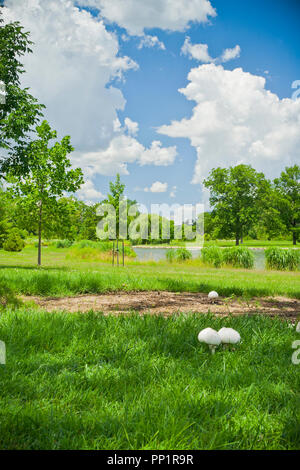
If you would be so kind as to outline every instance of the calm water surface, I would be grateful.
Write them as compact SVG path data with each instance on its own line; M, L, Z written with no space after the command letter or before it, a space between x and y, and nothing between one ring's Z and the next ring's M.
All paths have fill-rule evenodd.
M148 248L140 247L132 247L137 256L137 261L146 261L150 260L157 261L166 259L166 251L169 249L177 249L173 248L147 247ZM254 265L255 269L265 269L265 257L264 250L253 250L254 255L255 259ZM196 258L200 256L201 250L202 249L188 248L192 255L192 258Z

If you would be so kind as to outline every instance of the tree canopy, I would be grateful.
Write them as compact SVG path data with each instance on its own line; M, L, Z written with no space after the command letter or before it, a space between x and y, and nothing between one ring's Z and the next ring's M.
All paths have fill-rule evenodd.
M14 164L21 165L22 163L24 172L28 170L26 162L26 157L24 160L24 152L19 153L15 151L16 144L19 149L24 148L30 139L30 133L41 118L44 106L40 104L29 92L28 88L22 88L20 78L25 71L21 60L23 56L32 52L31 47L33 43L29 40L29 33L24 31L19 22L7 23L5 25L0 8L0 82L4 83L5 91L5 99L0 105L0 175L4 176Z
M24 149L26 155L28 171L24 174L23 171L23 164L13 166L8 174L7 178L15 194L21 198L23 204L27 205L33 213L38 221L39 245L38 264L41 265L41 243L43 212L46 209L54 211L58 206L57 198L63 195L64 192L73 192L77 191L83 182L82 171L80 168L72 169L68 155L74 150L71 145L69 136L64 137L61 142L55 142L53 146L49 146L49 142L57 138L57 132L52 130L47 121L43 121L41 125L36 127L36 139L31 141Z
M213 169L203 184L210 190L210 203L213 209L213 214L221 232L226 236L234 234L237 246L247 231L253 223L261 210L261 203L270 186L263 173L259 173L249 165L240 164L234 167Z

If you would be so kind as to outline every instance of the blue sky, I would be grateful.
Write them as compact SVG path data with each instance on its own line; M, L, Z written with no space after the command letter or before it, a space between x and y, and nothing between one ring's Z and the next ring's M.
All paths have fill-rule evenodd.
M86 106L67 116L69 90L64 89L62 70L66 72L71 63L70 48L55 60L55 51L51 52L51 44L35 49L36 58L26 63L29 74L25 82L49 108L49 118L63 132L68 131L80 150L74 162L86 162L86 174L90 184L82 198L96 200L100 194L106 194L109 181L114 178L118 165L103 170L108 158L117 158L109 149L112 144L126 152L111 132L112 122L118 115L121 125L118 136L131 134L126 143L137 145L137 155L124 160L125 169L121 176L126 185L128 197L145 204L156 203L194 203L206 200L208 196L202 193L202 182L211 168L244 162L250 164L274 178L284 166L299 162L299 135L300 109L299 102L284 103L284 98L291 98L292 92L291 83L300 78L300 2L289 0L261 1L211 0L210 5L217 12L200 21L197 12L199 7L207 8L208 0L192 0L198 8L192 11L183 29L167 10L164 25L156 8L165 7L165 0L153 0L153 17L150 23L140 10L144 0L139 0L137 19L114 12L112 6L121 0L78 0L75 5L80 13L89 12L94 22L104 22L105 30L89 39L88 47L96 47L102 40L109 41L111 63L118 57L127 57L131 62L121 66L122 70L118 79L108 75L101 91L97 84L107 72L107 68L93 68L98 59L87 52L83 57L87 39L81 31L89 20L82 15L72 27L63 16L69 14L65 6L61 7L59 19L66 30L70 25L70 36L77 34L78 48L72 47L74 71L78 76L82 62L90 63L94 81L89 83L90 78L85 77L86 99ZM57 14L55 6L62 5L61 0L37 0L40 10L45 9L45 16L33 6L33 0L24 0L24 9L17 5L17 0L6 0L5 4L13 15L32 31L34 41L38 44L39 38L51 31L49 8L52 16ZM76 114L87 122L89 115L97 122L97 110L90 104L98 100L104 105L100 115L102 140L95 135L95 143L92 147L93 136L78 138L80 122L73 122ZM52 109L54 93L52 85L46 86L46 76L38 77L46 51L53 60L50 73L56 83L61 80L57 87L66 100ZM147 154L147 164L138 153L148 149L158 139L166 149L176 147L176 158L169 157L164 163ZM193 58L191 52L184 54L181 49L188 36L190 46L205 44L212 61L204 61ZM138 47L145 36L156 37L165 47ZM240 47L240 54L228 61L220 60L224 50ZM125 117L138 124L138 133L129 134L123 125ZM117 91L109 102L100 98L111 86ZM30 9L40 16L39 29L29 15ZM216 88L215 98L208 91L211 76ZM191 69L197 69L192 80L187 80ZM186 89L190 82L192 89L184 94L177 89ZM254 77L262 77L267 81L263 84ZM57 29L53 32L59 39L61 31ZM136 0L126 0L134 8ZM56 63L63 68L55 72ZM105 121L105 106L109 108ZM241 67L241 73L232 72ZM146 28L149 23L157 27ZM235 88L239 90L235 99Z
M291 85L293 81L300 77L300 2L294 1L254 0L250 1L219 0L211 2L217 11L217 17L210 20L210 24L200 25L192 25L187 32L173 33L165 32L158 29L147 30L147 34L155 35L166 45L166 50L148 49L137 49L138 39L121 42L121 51L135 60L140 66L139 70L129 73L124 83L118 85L122 90L127 102L125 110L119 113L120 118L127 116L140 123L139 139L147 146L157 137L156 128L175 119L180 119L191 114L193 106L177 90L187 84L187 75L191 67L199 65L197 60L191 60L180 53L185 36L189 35L192 43L207 43L212 57L219 56L224 48L239 44L242 52L240 57L226 64L226 69L231 70L240 66L246 71L267 77L266 88L277 94L279 98L291 97L292 92ZM168 192L164 195L130 191L129 188L149 186L152 180L168 181L169 186L177 186L177 196L173 202L194 203L201 194L201 188L188 184L192 177L195 155L195 149L191 147L187 139L176 139L158 136L165 145L177 145L179 157L172 167L146 169L135 164L130 175L123 177L128 189L128 195L145 204L154 201L170 202ZM125 30L117 27L111 27L121 37ZM101 185L107 185L106 178L98 178Z

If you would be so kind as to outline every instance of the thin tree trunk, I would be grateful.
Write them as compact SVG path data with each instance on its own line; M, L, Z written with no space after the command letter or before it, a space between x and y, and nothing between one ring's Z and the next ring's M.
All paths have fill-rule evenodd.
M240 235L236 234L236 246L240 245L239 244L239 236Z
M296 245L297 241L297 235L295 229L293 232L293 245ZM296 220L293 220L293 227L296 228Z
M38 266L41 266L41 253L42 235L42 201L40 202L39 219L38 236L39 237L38 246Z

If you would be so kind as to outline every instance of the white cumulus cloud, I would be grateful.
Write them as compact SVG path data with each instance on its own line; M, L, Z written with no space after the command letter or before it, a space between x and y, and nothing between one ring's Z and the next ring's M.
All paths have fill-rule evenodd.
M189 58L192 58L204 63L209 63L214 61L214 59L209 55L208 50L208 45L199 43L200 44L192 44L189 37L186 37L183 45L181 49L182 54L189 56Z
M116 23L121 27L125 28L130 35L142 36L145 29L157 28L165 30L176 31L183 31L188 28L190 22L207 23L210 17L216 16L216 12L209 0L125 0L77 0L77 3L84 6L91 6L99 9L102 16L112 23Z
M144 35L140 41L139 46L138 44L138 49L142 49L144 47L152 48L153 47L157 47L158 49L165 50L165 46L163 42L159 40L157 36L148 35Z
M95 188L94 183L90 180L86 180L79 190L76 194L79 199L84 201L89 204L91 204L99 201L104 198L104 195L99 191Z
M164 183L157 181L153 183L150 188L147 188L147 187L143 190L146 192L159 193L163 193L167 191L168 185L167 183Z
M197 157L193 179L193 183L200 183L213 167L234 165L241 163L250 164L259 170L264 171L271 177L279 174L285 166L293 164L300 159L300 100L282 99L265 88L266 81L264 77L253 75L244 71L240 68L230 71L214 64L205 64L191 70L188 76L189 84L184 88L179 90L187 99L197 102L190 117L159 127L158 132L175 138L181 137L190 139L191 145L196 149Z
M109 144L106 148L92 152L82 153L73 153L73 164L81 167L86 175L91 178L97 174L107 176L112 176L117 173L124 174L129 174L128 164L136 163L142 166L146 165L165 166L171 165L175 160L177 153L176 147L163 147L160 141L153 141L149 148L144 147L138 140L131 135L120 134L112 138Z
M181 49L181 53L188 56L190 59L194 59L200 62L205 63L222 63L240 57L241 48L238 44L233 48L229 48L224 50L220 57L212 58L208 51L208 45L200 43L196 44L192 44L190 39L191 38L187 36Z
M114 131L113 123L117 116L117 111L124 108L125 100L120 90L110 84L113 78L121 77L127 70L138 67L129 57L119 55L119 46L117 36L106 30L103 20L94 17L86 11L76 8L71 0L5 0L4 17L8 20L18 20L30 34L34 43L33 53L24 57L26 74L22 76L23 85L30 87L32 94L48 107L45 114L51 125L57 129L60 135L71 135L73 145L79 150L90 150L107 145Z
M126 129L128 130L128 133L132 135L136 135L138 132L139 128L138 123L131 120L130 118L126 117L124 121Z
M240 57L241 49L239 45L237 45L233 48L229 48L225 49L221 56L220 61L222 62L226 62L233 59Z

